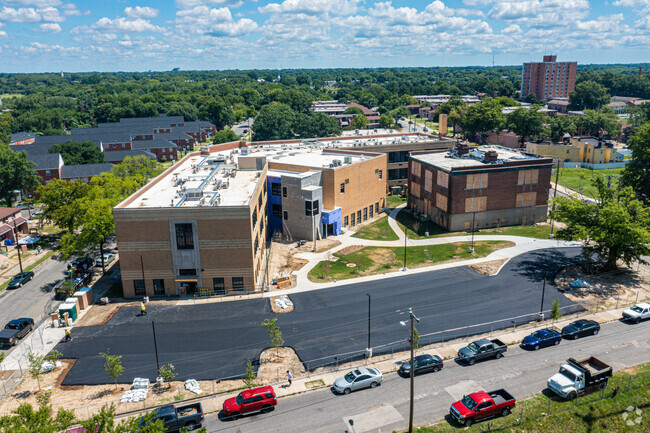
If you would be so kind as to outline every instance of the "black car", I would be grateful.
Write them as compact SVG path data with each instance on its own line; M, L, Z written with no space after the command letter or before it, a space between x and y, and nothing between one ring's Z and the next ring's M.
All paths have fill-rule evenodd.
M591 320L577 320L566 326L562 328L562 336L569 339L576 339L580 337L591 335L597 335L600 329L600 325L596 322Z
M95 261L93 258L89 257L84 257L86 258L82 258L75 260L71 263L72 267L76 268L78 270L84 270L91 269L94 265L95 267Z
M33 279L35 272L29 271L21 273L15 275L9 283L7 287L9 289L16 289L22 286L27 282Z
M443 368L443 360L439 356L425 354L414 357L414 372L416 375L421 373L432 372L437 372ZM411 368L410 361L405 361L401 366L397 373L403 376L410 376L410 370Z

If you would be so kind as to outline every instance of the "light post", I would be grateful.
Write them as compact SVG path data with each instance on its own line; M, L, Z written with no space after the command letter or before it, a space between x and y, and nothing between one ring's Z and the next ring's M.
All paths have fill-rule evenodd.
M547 265L545 265L544 268L543 284L541 302L540 310L539 317L540 315L540 320L544 320L543 305L544 304L545 288L547 273Z
M13 225L12 230L14 235L14 239L16 244L16 248L18 256L19 265L20 271L20 273L23 273L23 269L21 255L20 246L18 242L18 237L16 231L16 226L15 228L16 223L17 222L13 221L14 227Z
M157 376L161 375L160 374L159 358L158 356L157 343L155 326L155 322L152 320L153 337L156 360L157 370Z
M145 276L144 272L143 259L142 255L139 255L141 264L141 268L143 284L143 288L145 291L145 296L146 294L146 285Z
M555 209L555 199L557 196L557 190L559 177L560 161L558 158L558 162L556 170L556 175L554 191L552 204L552 208L551 213L553 213ZM554 220L555 219L551 218L551 228L549 236L552 239L554 236Z
M410 395L409 418L409 427L408 429L409 433L413 433L413 424L414 402L414 348L415 344L414 337L414 320L419 323L420 319L416 317L412 311L412 308L409 308L410 324L410 352L411 356L410 361ZM406 326L405 322L400 322L401 326Z
M366 294L368 297L368 325L367 346L367 356L369 359L372 355L371 342L371 296L370 294Z

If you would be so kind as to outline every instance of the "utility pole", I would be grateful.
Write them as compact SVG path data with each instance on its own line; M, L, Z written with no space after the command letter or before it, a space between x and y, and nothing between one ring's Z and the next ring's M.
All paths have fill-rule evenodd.
M545 319L544 318L543 308L545 292L545 287L547 275L547 265L544 266L543 284L541 302L540 311L539 315L541 320Z
M143 259L142 255L139 255L140 257L141 264L141 268L143 284L143 288L145 291L145 296L146 294L146 285L145 276L144 272Z
M416 317L412 311L412 308L409 308L410 322L410 339L411 345L410 349L411 353L410 366L410 397L409 420L409 433L413 433L413 425L414 403L414 344L415 346L414 337L414 320L419 323L419 318Z
M557 195L557 190L559 178L560 163L560 159L558 158L556 171L556 175L554 191L552 206L552 208L551 212L555 211L555 199ZM554 233L554 221L555 220L551 219L551 229L549 237L553 239Z
M371 296L370 294L366 294L368 297L368 326L367 347L367 356L371 358Z
M407 232L408 232L408 228L405 226L404 232L405 236L404 253L404 260L403 258L404 265L402 270L405 271L407 270L406 261L406 257L407 241L408 237Z
M20 246L18 242L18 239L15 226L17 222L13 221L14 227L13 225L12 230L14 235L14 239L16 244L16 248L18 256L19 265L20 271L20 273L23 273L23 269L21 255Z
M155 323L152 319L153 336L155 352L157 369L157 376L161 375L160 374L159 358L158 356L157 343L155 327Z

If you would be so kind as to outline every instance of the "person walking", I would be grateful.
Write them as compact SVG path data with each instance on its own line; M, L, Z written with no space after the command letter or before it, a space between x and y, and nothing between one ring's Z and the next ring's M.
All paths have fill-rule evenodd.
M290 387L292 383L292 375L288 369L287 372L287 378L289 385L288 383L288 387Z
M142 301L140 307L141 312L141 316L147 315L145 304Z
M66 329L65 332L65 341L71 341L72 339L70 331L70 329Z

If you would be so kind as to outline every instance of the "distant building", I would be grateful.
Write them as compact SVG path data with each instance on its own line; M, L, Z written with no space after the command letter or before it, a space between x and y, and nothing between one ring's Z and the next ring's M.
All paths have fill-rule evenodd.
M9 239L14 244L17 242L16 235L29 233L29 228L27 220L21 215L21 208L16 208L0 207L0 245L4 246L5 239Z
M10 145L24 145L34 143L35 139L36 139L37 133L33 132L20 132L11 135L10 140Z
M553 99L548 101L547 106L550 109L554 110L558 113L565 114L567 114L568 110L569 102L568 98L564 98L566 99Z
M545 55L542 62L536 62L524 63L522 69L522 81L520 98L525 99L529 94L533 94L539 99L547 101L551 99L568 98L570 93L575 90L575 85L577 66L577 62L556 62L556 55Z
M471 230L473 221L475 229L521 224L532 224L546 220L548 196L553 159L524 154L501 147L481 147L470 150L467 145L461 144L447 153L424 153L411 155L409 162L408 206L416 212L416 218L426 221L430 220L450 231Z
M547 141L536 143L526 143L526 152L537 155L553 157L554 159L566 162L582 162L592 164L601 164L617 162L618 158L616 149L612 143L604 139L595 137L580 137L572 138L568 137L561 143Z

